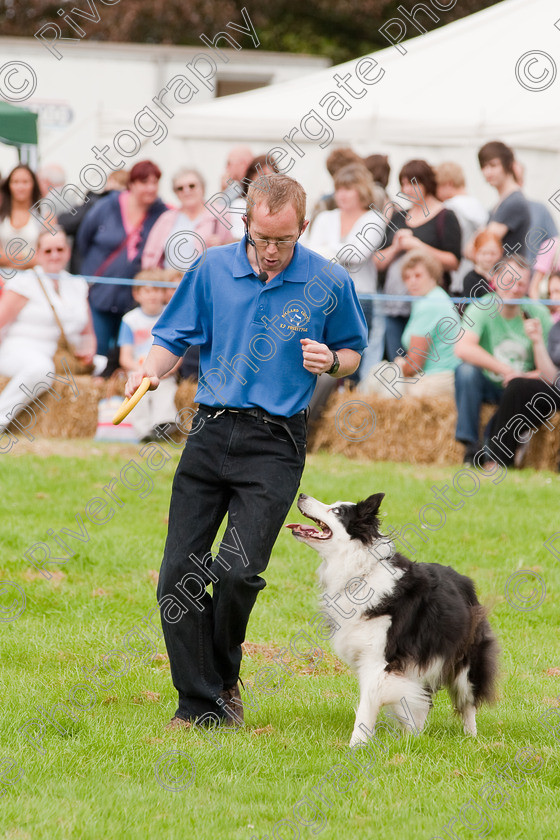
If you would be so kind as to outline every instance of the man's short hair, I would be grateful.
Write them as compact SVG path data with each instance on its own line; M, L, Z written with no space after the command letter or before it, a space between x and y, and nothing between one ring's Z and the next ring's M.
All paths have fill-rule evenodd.
M294 179L282 173L266 175L266 179L259 179L250 186L247 195L247 222L251 222L254 205L263 204L267 207L271 215L277 213L288 204L292 205L296 213L299 228L301 229L305 220L306 206L306 194L301 184Z
M357 163L364 163L361 157L349 147L344 147L342 148L334 149L328 156L326 160L326 167L332 178L338 170L350 164Z
M418 249L410 252L408 256L403 263L401 267L401 274L404 280L404 273L418 265L423 265L428 274L438 285L442 285L443 269L441 262L430 254Z
M364 164L370 172L374 181L386 189L389 181L391 171L388 156L380 154L372 154L364 159Z
M503 142L499 141L490 141L482 146L478 153L479 164L481 169L489 162L494 159L499 159L505 171L510 174L514 175L514 162L515 158L513 150Z
M449 184L458 189L464 188L466 183L464 173L462 167L456 162L448 161L450 162L444 162L435 167L436 180L438 186Z

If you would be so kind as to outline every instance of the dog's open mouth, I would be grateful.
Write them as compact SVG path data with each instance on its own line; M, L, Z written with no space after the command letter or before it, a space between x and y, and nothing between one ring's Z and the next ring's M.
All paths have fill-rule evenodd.
M285 526L290 529L295 537L300 537L304 539L313 539L324 540L332 538L332 532L328 526L320 520L306 514L303 514L308 518L316 522L319 528L314 527L303 523L292 523Z

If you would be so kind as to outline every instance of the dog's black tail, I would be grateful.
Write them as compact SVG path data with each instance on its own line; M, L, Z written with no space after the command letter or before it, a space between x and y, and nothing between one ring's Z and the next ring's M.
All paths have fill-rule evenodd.
M471 637L472 641L469 652L469 667L468 678L473 688L474 701L476 708L484 702L492 703L495 699L495 686L498 668L499 645L487 619L487 611L482 605L471 607L472 613Z

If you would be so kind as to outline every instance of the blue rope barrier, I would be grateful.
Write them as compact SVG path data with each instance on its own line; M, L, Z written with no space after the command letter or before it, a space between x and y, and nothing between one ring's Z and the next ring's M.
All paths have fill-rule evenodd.
M413 302L418 300L419 296L403 295L392 295L381 293L368 294L364 293L359 293L357 297L361 300L370 300L384 302ZM99 283L111 285L126 285L130 286L139 285L147 285L133 279L102 277L79 275L90 284L94 284ZM516 299L508 299L502 298L502 302L506 304L514 304L541 303L547 306L560 306L560 301L555 301L547 299L534 299L530 298ZM171 288L177 288L177 284L165 281L151 281L148 285L156 287ZM473 302L472 298L450 296L450 300L454 303L458 303L467 304Z

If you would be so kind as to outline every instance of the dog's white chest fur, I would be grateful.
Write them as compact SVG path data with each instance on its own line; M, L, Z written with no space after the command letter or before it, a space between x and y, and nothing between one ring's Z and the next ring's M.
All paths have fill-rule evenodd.
M386 595L394 589L396 582L402 575L402 571L395 568L394 573L375 561L371 555L364 557L363 552L348 551L348 558L340 557L337 562L325 560L318 570L320 584L323 591L322 608L328 615L336 631L332 639L332 644L337 654L355 670L359 669L360 662L367 661L370 667L377 663L384 668L387 635L391 622L390 616L384 615L368 619L364 614L369 607L376 607Z

